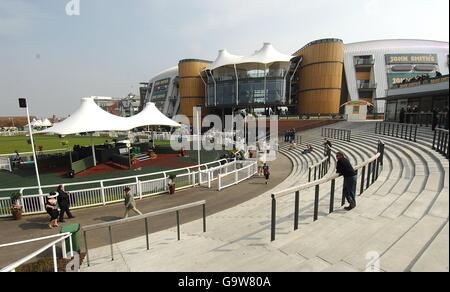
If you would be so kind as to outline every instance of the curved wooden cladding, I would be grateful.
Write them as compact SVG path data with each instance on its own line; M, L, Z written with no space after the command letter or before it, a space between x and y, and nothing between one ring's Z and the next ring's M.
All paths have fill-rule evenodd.
M324 62L337 62L344 63L344 44L339 42L331 42L329 43L320 43L309 46L305 48L297 53L298 55L302 55L303 58L301 66L304 67L312 64Z
M319 90L314 90L302 92L299 95L299 114L311 114L315 113L326 114L330 114L339 113L340 109L340 101L341 89L321 89Z
M299 90L302 91L314 89L329 88L342 88L342 82L343 64L339 63L323 63L311 65L301 69L299 76Z
M180 95L182 98L187 97L205 97L205 86L201 78L193 78L190 77L186 78L180 78L179 85Z
M178 114L183 115L184 115L190 118L191 122L194 115L193 108L199 105L202 105L202 117L205 117L208 113L204 106L205 102L205 98L203 97L186 97L181 99L180 100L180 109Z
M191 61L193 62L180 62L178 66L179 68L179 74L180 78L189 77L199 77L200 72L201 72L205 69L206 69L209 64L205 62Z
M344 57L344 44L341 42L326 42L322 43L317 43L306 47L297 53L303 57L302 63L299 72L299 85L298 106L299 114L310 114L317 113L324 114L339 113L343 75Z

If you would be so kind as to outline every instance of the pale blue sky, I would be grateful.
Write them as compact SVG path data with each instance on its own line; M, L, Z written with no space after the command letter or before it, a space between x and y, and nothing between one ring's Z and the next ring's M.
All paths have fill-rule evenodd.
M131 92L138 93L139 82L148 80L155 74L174 65L182 58L197 58L214 60L219 49L226 48L233 53L247 55L260 48L264 42L272 42L281 52L292 53L312 40L330 37L341 38L347 43L368 40L394 38L411 38L449 41L449 0L443 0L273 0L80 0L80 16L67 16L65 8L69 0L0 0L0 116L24 114L17 106L17 97L29 97L33 114L40 116L67 115L77 109L80 97L93 95L110 96L124 96Z

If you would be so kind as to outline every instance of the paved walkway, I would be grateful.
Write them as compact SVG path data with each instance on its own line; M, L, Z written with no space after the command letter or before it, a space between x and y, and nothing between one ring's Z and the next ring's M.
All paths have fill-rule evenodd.
M449 161L430 149L430 129L420 129L421 139L416 143L400 139L374 135L375 123L340 123L332 128L352 129L352 143L333 140L333 151L343 151L355 165L373 156L376 151L378 139L382 139L386 142L385 164L378 180L358 200L358 207L350 213L340 209L340 195L335 196L336 211L329 216L330 191L328 187L321 188L319 207L319 221L312 223L314 191L300 193L300 229L293 233L293 195L277 200L277 241L270 243L270 190L238 206L208 217L208 231L202 234L201 219L181 226L182 240L176 241L176 232L173 228L152 234L150 251L147 251L144 237L114 244L115 261L111 262L109 246L90 250L91 266L83 265L82 271L173 271L184 272L207 271L211 272L232 271L259 272L276 271L365 271L370 259L374 260L373 268L383 271L449 271L449 239L448 235L449 205ZM282 150L295 162L293 171L287 180L275 188L282 189L305 180L305 166L315 162L322 154L315 152L311 155L301 155L299 150L289 151ZM323 142L319 129L303 133L304 143L311 143L318 152ZM342 189L342 179L335 182L337 191ZM329 174L335 172L333 160Z
M238 185L219 192L213 189L200 188L188 189L171 196L165 195L137 201L137 207L144 213L155 211L202 200L207 200L207 217L214 214L241 204L257 196L286 179L292 171L292 165L289 159L283 155L279 155L278 159L271 164L272 174L269 186L266 185L263 178L253 178ZM24 217L23 221L15 221L8 219L0 220L0 244L35 238L55 234L60 230L48 230L48 219L46 215L38 216ZM90 225L119 219L123 216L124 208L121 204L107 206L74 211L75 220L66 220L66 224L77 223L84 225ZM0 268L32 252L42 245L42 241L40 244L30 244L25 246L6 248L0 251ZM145 232L144 224L129 224L114 229L114 241L119 242L142 236ZM151 233L164 230L175 226L176 222L175 214L158 216L148 222ZM109 243L109 238L106 229L104 233L100 231L90 235L88 244L90 248L100 247ZM181 212L181 223L187 223L201 218L202 214L201 207Z

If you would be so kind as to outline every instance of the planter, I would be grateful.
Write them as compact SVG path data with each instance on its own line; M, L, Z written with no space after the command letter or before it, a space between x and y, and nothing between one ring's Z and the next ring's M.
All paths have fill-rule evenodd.
M23 211L21 210L19 210L13 209L11 212L14 219L17 220L21 220L22 218Z

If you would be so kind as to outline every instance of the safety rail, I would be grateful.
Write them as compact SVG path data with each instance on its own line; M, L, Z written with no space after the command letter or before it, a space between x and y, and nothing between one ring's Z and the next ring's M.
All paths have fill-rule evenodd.
M322 128L322 132L321 133L322 137L330 138L344 141L349 142L351 141L351 137L352 131L350 130L341 129L327 128Z
M41 254L50 248L52 248L52 252L53 266L54 272L58 272L57 258L56 251L56 246L61 242L62 254L62 258L67 258L66 239L69 239L70 257L73 258L74 256L72 237L72 233L64 233L38 238L12 243L4 244L0 245L0 248L3 248L15 246L22 245L34 242L58 238L58 239L51 242L36 251L21 259L1 269L0 272L15 272L16 269L27 262Z
M308 180L310 183L313 177L315 182L316 180L321 179L326 176L329 170L330 165L331 157L327 156L322 160L315 164L309 167ZM312 174L314 174L314 175L312 178Z
M435 150L446 157L448 160L449 158L449 132L448 130L440 129L436 129L434 132L433 144L432 149Z
M82 227L86 252L87 265L90 266L90 259L87 238L87 232L102 229L108 228L109 234L111 257L112 261L114 261L113 241L112 232L112 227L121 225L133 222L144 220L145 224L146 240L146 244L147 250L150 250L149 230L148 223L149 218L167 214L172 213L176 213L177 236L177 240L180 241L181 239L180 226L180 211L188 209L191 209L195 207L202 206L203 224L203 232L206 233L206 202L205 200L197 202L188 204L166 209L145 214L134 217L108 222Z
M240 161L235 163L235 169L224 174L219 174L218 179L218 191L220 191L231 186L239 184L239 183L252 177L256 174L258 170L256 161Z
M376 123L375 134L383 135L388 136L395 137L411 141L417 142L418 125L407 124L399 123L380 122Z
M10 158L8 157L0 157L0 170L6 170L10 172L12 172L12 168Z
M331 181L331 186L329 210L330 214L334 212L334 204L336 188L336 180L340 177L339 173L335 175L305 184L287 189L273 194L271 196L272 200L271 217L271 240L272 242L276 240L276 227L277 199L293 194L295 194L294 225L294 231L298 230L299 224L300 192L311 188L315 188L314 207L313 221L317 221L318 217L320 193L320 186ZM380 140L378 147L377 154L368 160L355 167L355 171L359 172L362 168L361 175L360 195L362 195L378 178L383 166L384 152L385 146ZM345 198L343 193L341 206L345 205ZM366 175L366 169L367 171L367 178Z
M178 190L194 187L205 183L204 178L199 172L220 167L225 167L236 162L229 162L225 159L192 167L135 176L104 180L73 183L64 185L70 197L71 209L80 209L90 207L105 206L109 204L113 204L123 200L123 188L130 187L133 195L136 199L140 199L163 194L169 192L168 184L170 175L175 173L176 177L174 180ZM33 215L46 213L45 206L45 195L37 194L39 195L29 195L21 197L20 202L23 207L23 215ZM10 197L0 198L0 217L8 217L12 216L10 208L11 204ZM26 187L21 189L15 188L0 190L0 192L19 192L23 194L24 190L33 190L38 187ZM58 185L47 185L42 187L43 190L57 189ZM209 178L213 181L218 179L218 175L215 171ZM83 189L68 190L69 187L88 186ZM207 181L208 185L211 185L211 181ZM127 183L122 183L126 181L131 181ZM111 183L121 183L112 185Z

